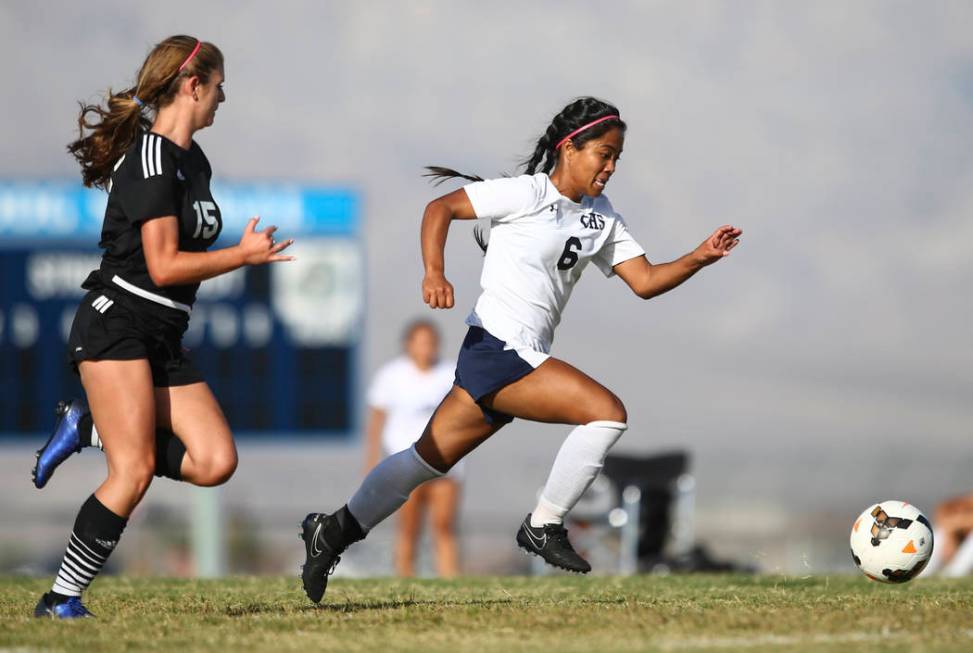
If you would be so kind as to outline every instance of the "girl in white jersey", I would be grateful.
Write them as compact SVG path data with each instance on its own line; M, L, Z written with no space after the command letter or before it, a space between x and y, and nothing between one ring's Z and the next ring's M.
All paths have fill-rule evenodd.
M728 225L719 228L692 252L670 263L650 264L603 192L622 152L626 126L615 107L589 96L570 103L553 120L525 165L526 175L485 181L441 168L432 168L432 177L464 177L477 181L430 202L423 217L421 239L426 273L422 283L423 298L431 308L453 308L453 288L444 275L444 249L448 226L453 219L491 218L491 234L481 281L483 291L466 321L471 327L459 354L455 382L414 446L389 457L372 471L346 505L332 515L310 513L302 524L307 556L302 576L306 593L316 603L323 597L328 577L343 550L396 510L417 485L440 476L514 417L575 426L559 450L536 507L522 522L516 537L519 546L560 568L586 573L591 566L572 549L562 520L597 475L608 451L626 429L627 414L623 403L609 390L568 363L549 356L554 332L574 285L590 261L607 276L619 276L640 298L647 299L675 288L704 267L722 259L736 246L743 231Z

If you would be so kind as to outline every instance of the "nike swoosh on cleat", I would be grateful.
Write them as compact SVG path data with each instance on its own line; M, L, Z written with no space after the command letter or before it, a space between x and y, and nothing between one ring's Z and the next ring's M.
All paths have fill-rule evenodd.
M323 523L319 523L312 537L311 556L315 558L321 556L319 555L324 551L318 547L318 537L323 527Z
M539 549L543 549L546 545L547 537L546 533L544 533L543 539L539 539L534 536L529 526L525 524L524 530L532 544Z

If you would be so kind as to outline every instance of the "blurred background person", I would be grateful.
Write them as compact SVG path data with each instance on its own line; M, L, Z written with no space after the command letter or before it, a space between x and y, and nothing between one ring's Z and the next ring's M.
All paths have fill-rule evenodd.
M964 576L973 571L973 513L973 493L944 500L936 506L933 523L935 544L932 555L926 569L926 575L938 573L949 577Z
M453 385L455 362L439 360L440 333L434 323L420 319L409 324L402 334L403 353L382 366L375 375L368 394L369 411L366 432L366 474L384 457L409 448L421 434L436 408ZM426 514L430 515L437 570L440 577L451 578L458 574L458 549L456 539L456 522L463 470L461 464L456 466L445 476L425 484L416 489L399 512L395 541L394 562L397 575L407 577L414 576L417 545L421 536L423 521Z

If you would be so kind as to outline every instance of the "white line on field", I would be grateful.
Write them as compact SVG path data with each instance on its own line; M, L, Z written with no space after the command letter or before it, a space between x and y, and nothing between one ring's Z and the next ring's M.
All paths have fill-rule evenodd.
M744 637L700 638L659 640L651 643L663 650L704 649L731 649L752 648L768 646L783 646L803 644L831 644L877 642L891 639L900 635L909 635L905 632L884 631L875 633L869 632L852 632L832 634L786 635L776 635L772 634ZM973 629L954 631L957 636L973 639Z

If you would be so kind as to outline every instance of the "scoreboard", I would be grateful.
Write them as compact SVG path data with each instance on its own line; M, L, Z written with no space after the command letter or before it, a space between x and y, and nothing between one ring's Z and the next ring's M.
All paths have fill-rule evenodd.
M216 248L236 244L249 217L261 215L260 228L276 223L280 238L295 238L295 262L244 268L202 283L183 343L217 397L235 433L283 437L301 436L343 438L353 434L356 412L357 351L363 322L364 262L359 230L360 199L354 190L290 184L213 184L212 190L225 222ZM77 305L84 293L79 284L100 262L99 237L107 194L69 182L0 182L0 433L8 437L31 436L51 429L56 400L82 395L80 382L67 363L66 340Z

